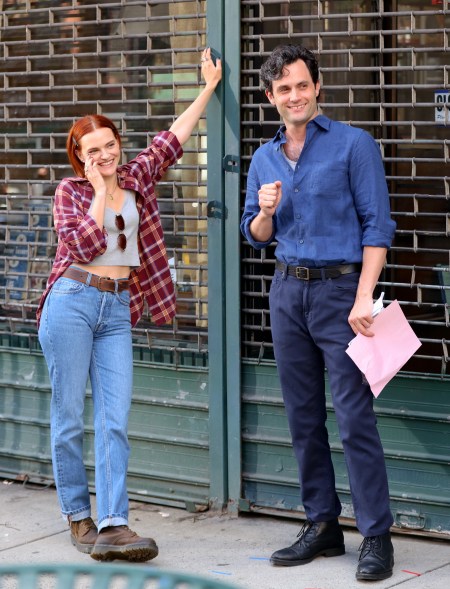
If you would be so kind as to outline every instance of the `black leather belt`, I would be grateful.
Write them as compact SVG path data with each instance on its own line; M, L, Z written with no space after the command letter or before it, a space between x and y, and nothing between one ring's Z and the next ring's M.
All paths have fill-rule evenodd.
M328 278L336 278L342 275L361 271L362 266L360 263L332 266L328 266L320 268L312 268L297 266L289 266L278 261L276 263L276 269L288 274L289 275L301 280L310 280Z
M117 280L99 276L91 273L91 279L89 285L96 288L101 291L112 292L120 292L129 288L129 280ZM80 282L86 284L89 274L90 273L70 267L64 272L63 276Z

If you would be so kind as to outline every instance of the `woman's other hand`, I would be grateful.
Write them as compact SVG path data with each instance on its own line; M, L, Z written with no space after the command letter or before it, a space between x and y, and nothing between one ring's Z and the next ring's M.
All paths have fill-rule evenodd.
M220 59L216 57L215 63L211 56L211 50L208 46L202 53L201 62L201 66L202 76L205 81L207 86L211 86L214 88L217 86L222 77L222 64Z

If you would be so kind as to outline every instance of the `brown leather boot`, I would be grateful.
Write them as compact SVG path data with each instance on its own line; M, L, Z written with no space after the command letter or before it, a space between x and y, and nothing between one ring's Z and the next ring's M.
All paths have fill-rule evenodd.
M123 525L119 526L112 526L102 529L99 533L93 549L90 555L93 559L103 561L109 561L117 559L139 562L149 561L158 555L158 548L155 542L152 538L143 538L139 536L127 526Z
M79 551L83 553L90 554L92 550L98 535L98 531L96 526L92 519L89 517L78 521L70 521L71 539L72 543L77 549Z

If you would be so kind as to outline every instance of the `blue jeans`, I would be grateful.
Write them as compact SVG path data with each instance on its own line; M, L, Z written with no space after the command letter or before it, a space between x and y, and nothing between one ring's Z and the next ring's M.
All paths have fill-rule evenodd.
M364 537L387 533L393 521L389 505L389 492L384 456L373 408L373 396L368 385L364 383L360 371L345 352L348 343L354 336L347 320L354 302L359 278L359 273L343 275L336 279L300 280L276 270L270 290L270 315L275 355L295 454L298 463L303 505L307 515L313 522L330 521L341 514L341 504L335 489L335 477L326 425L325 381L324 372L327 367L331 395L345 457L357 526Z
M84 420L83 416L87 382L90 377L93 401L95 442L95 482L98 524L99 530L107 526L126 525L128 521L127 473L129 453L127 431L132 392L133 363L129 295L127 290L115 293L103 292L74 280L61 276L53 286L45 302L39 329L39 338L49 370L52 389L51 412L51 445L54 475L63 519L77 521L92 515L87 477L83 459Z

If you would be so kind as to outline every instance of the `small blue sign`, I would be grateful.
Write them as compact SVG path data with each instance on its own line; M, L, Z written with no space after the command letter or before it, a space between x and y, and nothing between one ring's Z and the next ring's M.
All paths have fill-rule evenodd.
M436 106L435 111L435 122L440 125L447 125L449 122L450 90L436 90L434 93Z

